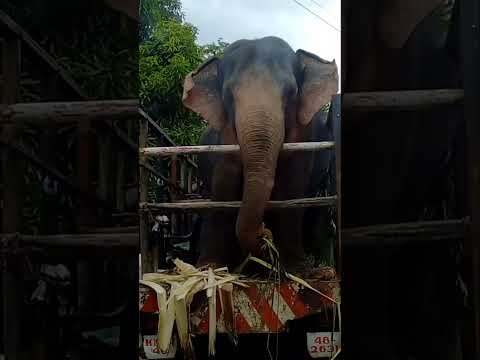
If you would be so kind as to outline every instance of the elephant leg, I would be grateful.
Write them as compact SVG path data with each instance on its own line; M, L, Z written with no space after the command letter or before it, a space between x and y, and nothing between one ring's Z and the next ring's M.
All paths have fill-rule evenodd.
M208 264L219 266L233 266L239 261L240 249L235 233L235 224L238 211L234 210L219 210L207 213L200 235L200 256L198 262L198 266L202 266ZM213 170L212 181L211 197L213 201L233 201L241 199L242 187L242 168L239 159L234 156L225 156L218 161Z

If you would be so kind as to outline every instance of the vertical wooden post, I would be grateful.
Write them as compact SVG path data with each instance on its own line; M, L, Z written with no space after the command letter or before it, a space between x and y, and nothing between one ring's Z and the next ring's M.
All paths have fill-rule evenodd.
M154 267L151 247L149 243L149 231L148 214L142 211L139 211L140 217L140 236L141 254L142 274L155 271ZM148 158L144 155L139 155L139 196L140 202L146 202L148 199L148 188L149 176L148 172L143 165L147 164ZM139 132L139 147L143 148L147 147L148 131L148 123L145 119L141 118Z
M139 191L138 185L139 187L139 180L138 182L140 172L139 169L139 158L137 158L135 162L132 163L132 168L130 168L130 161L125 166L127 172L126 174L126 184L130 181L135 184L138 184L137 189ZM126 131L129 139L135 139L135 142L138 148L139 146L139 136L140 136L139 132L140 128L136 126L141 122L136 123L128 121L126 125ZM131 180L127 175L134 175ZM125 205L128 206L128 204Z
M193 168L190 164L187 169L187 193L190 194L192 193L192 182L193 172ZM193 222L192 213L189 213L186 215L187 219L187 232L190 233L193 231Z
M53 234L57 232L58 223L57 222L57 217L58 211L57 209L58 203L55 203L56 197L49 193L44 193L43 201L40 205L39 213L40 219L39 234ZM40 146L40 151L41 156L52 164L55 164L54 159L56 158L55 145L55 141L56 135L54 130L48 128L43 130L39 140ZM52 186L54 180L49 175L50 183L43 185L47 186Z
M337 202L336 207L337 221L336 226L337 230L336 254L336 258L335 260L337 273L341 274L341 231L342 225L341 198L341 175L342 171L341 164L341 95L335 95L332 99L330 113L332 117L332 122L335 145L335 153L336 167L335 172L336 188Z
M112 146L113 144L112 137L109 131L105 132L100 132L100 135L98 139L99 156L98 169L98 174L99 178L98 180L100 197L109 205L113 205L113 169L113 160L112 162L113 152Z
M77 146L77 182L79 187L82 192L87 194L92 192L91 180L91 160L92 156L91 141L91 136L90 132L91 126L90 121L86 120L82 120L77 122L77 137L78 141ZM77 216L77 224L79 228L92 226L95 222L95 210L91 205L89 200L84 197L79 197L78 202L79 206Z
M23 179L22 158L17 155L14 150L4 147L3 154L3 163L4 167L3 171L4 181L3 195L4 207L2 223L2 229L5 233L19 231L21 224L21 215L23 199L21 200ZM20 43L19 39L13 38L6 38L4 43L3 54L3 67L4 85L2 91L2 104L11 104L16 102L18 97L20 66ZM9 141L16 141L19 131L18 127L15 125L5 125L2 130L2 136Z
M469 255L469 283L470 287L469 296L469 307L470 311L469 318L470 325L467 330L465 335L472 337L468 341L470 349L467 349L469 359L480 359L480 353L480 71L479 67L480 61L480 3L475 0L466 0L460 2L462 37L461 43L463 64L464 111L466 126L467 156L467 177L468 189L467 204L471 218L470 232L466 239L465 254Z
M178 158L176 155L172 155L174 156L171 156L170 176L170 180L172 184L178 185L178 181L177 183L178 177ZM174 196L173 193L172 196Z
M183 159L180 159L180 188L185 190L186 186L187 174L187 168L185 159L181 158Z
M2 330L5 360L15 360L22 359L22 331L23 319L22 315L23 293L23 286L22 275L13 260L10 256L7 260L7 267L2 277L2 295L3 325ZM22 160L13 150L3 147L2 155L3 195L2 232L6 233L19 232L21 226L24 189ZM18 98L21 58L21 46L20 39L13 37L5 37L3 51L3 69L4 85L2 91L2 103L9 104L17 102ZM15 141L18 135L18 128L14 125L2 128L2 135L9 141Z
M116 151L117 155L116 168L115 196L116 204L116 208L120 211L125 211L125 195L126 187L125 189L126 181L126 177L125 164L127 160L125 151L120 148Z
M136 355L137 351L139 328L138 295L139 263L138 265L139 250L137 246L137 251L132 253L125 267L125 262L118 260L117 267L119 273L123 273L121 277L128 284L127 289L123 288L125 284L119 283L119 289L124 296L126 290L131 294L129 305L122 316L120 326L120 343L121 359L133 359ZM117 154L117 208L120 209L125 206L125 185L127 182L126 163L128 154L119 146ZM130 139L134 138L138 148L139 137L132 134L138 124L138 117L127 122L126 127ZM133 161L134 169L138 169L138 158ZM136 170L134 173L138 175ZM133 158L129 157L130 161Z
M187 165L186 158L181 157L180 162L180 188L184 191L186 191L187 187ZM180 229L179 230L181 235L186 235L184 234L188 233L187 223L186 218L187 220L187 214L183 213L182 212L179 216L179 225Z
M190 195L193 192L192 187L193 167L192 169L191 165L190 167L188 167L187 184L187 191Z
M170 176L170 182L176 185L178 185L178 157L175 155L171 157ZM178 233L178 227L177 229L178 223L178 219L177 214L173 213L171 215L171 224L170 228L172 233ZM171 194L171 199L174 200L177 198L177 191L176 189L172 189Z
M79 189L84 193L92 193L91 176L91 161L92 155L90 130L91 126L90 121L87 120L77 121L77 166L76 179ZM96 292L92 283L95 278L95 263L87 260L80 260L77 264L77 275L78 303L80 311L94 311L96 302L98 299ZM96 209L92 207L88 199L84 197L78 197L77 202L78 206L76 216L76 225L77 229L94 227L96 214Z

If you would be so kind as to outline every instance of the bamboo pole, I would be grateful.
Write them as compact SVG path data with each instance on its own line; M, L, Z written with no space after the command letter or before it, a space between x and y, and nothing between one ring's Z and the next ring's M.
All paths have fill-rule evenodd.
M239 145L203 145L199 146L185 146L163 147L158 147L140 148L140 154L148 156L156 155L159 156L171 156L181 154L195 154L211 152L218 153L234 153L239 151L240 149ZM285 143L282 150L285 152L304 151L311 151L334 148L334 142L305 142L301 143Z
M142 274L146 273L150 273L154 271L154 267L152 254L152 250L149 243L149 226L147 214L143 212L140 212L140 229L141 263L142 269L141 267ZM139 182L140 202L147 201L148 195L148 185L149 179L148 172L144 165L146 165L147 161L146 157L140 154L139 159L139 163L140 167L139 172ZM139 133L139 146L146 146L148 137L148 125L146 121L142 120L139 125L140 126Z
M89 247L98 248L138 248L138 232L124 232L113 230L109 233L103 232L101 233L75 234L38 235L38 236L18 234L5 234L1 237L3 241L18 241L19 246L26 245L31 246L52 247L75 248L85 248Z
M400 110L414 110L424 108L428 108L440 105L458 104L462 102L464 97L464 91L461 89L436 89L432 90L419 90L397 91L347 93L342 96L342 109L346 110L365 111L377 111L397 109Z
M342 230L342 238L344 242L344 246L355 246L360 247L368 245L376 245L383 244L393 246L410 242L415 243L419 243L443 241L464 238L470 225L470 220L468 219L461 219L442 221L416 222L408 223L375 225L363 227L346 229Z
M70 102L52 102L30 103L18 103L10 105L3 105L0 109L0 124L9 124L23 122L38 124L39 123L60 123L82 121L91 121L119 119L129 119L138 116L138 100L133 99L127 100L82 101Z
M202 201L184 201L169 203L150 203L144 202L140 203L140 208L144 210L169 210L173 211L178 210L208 210L237 209L241 207L242 203L241 201L218 201L204 200ZM304 198L285 200L267 202L267 209L278 209L301 208L319 207L330 206L335 206L337 198L336 196L331 196L329 197L324 197Z

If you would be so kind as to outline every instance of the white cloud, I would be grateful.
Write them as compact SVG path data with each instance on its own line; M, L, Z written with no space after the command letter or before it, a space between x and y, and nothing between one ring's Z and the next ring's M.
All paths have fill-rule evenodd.
M291 0L183 0L182 4L187 20L199 29L199 42L202 44L214 41L221 38L230 43L243 38L251 39L266 36L277 36L287 41L294 50L301 48L328 60L335 59L340 69L340 32L327 25L315 16ZM340 28L340 0L297 0L333 25L338 29Z

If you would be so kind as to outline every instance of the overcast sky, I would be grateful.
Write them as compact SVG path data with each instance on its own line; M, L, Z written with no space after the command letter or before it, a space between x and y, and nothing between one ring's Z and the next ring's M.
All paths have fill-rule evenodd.
M185 13L187 21L197 27L199 31L198 43L203 44L215 41L220 38L230 43L236 40L244 38L249 39L272 35L282 38L288 42L294 50L301 49L314 53L327 60L335 59L340 71L340 32L325 23L293 0L182 0L183 9ZM340 0L296 0L338 29L340 28Z

